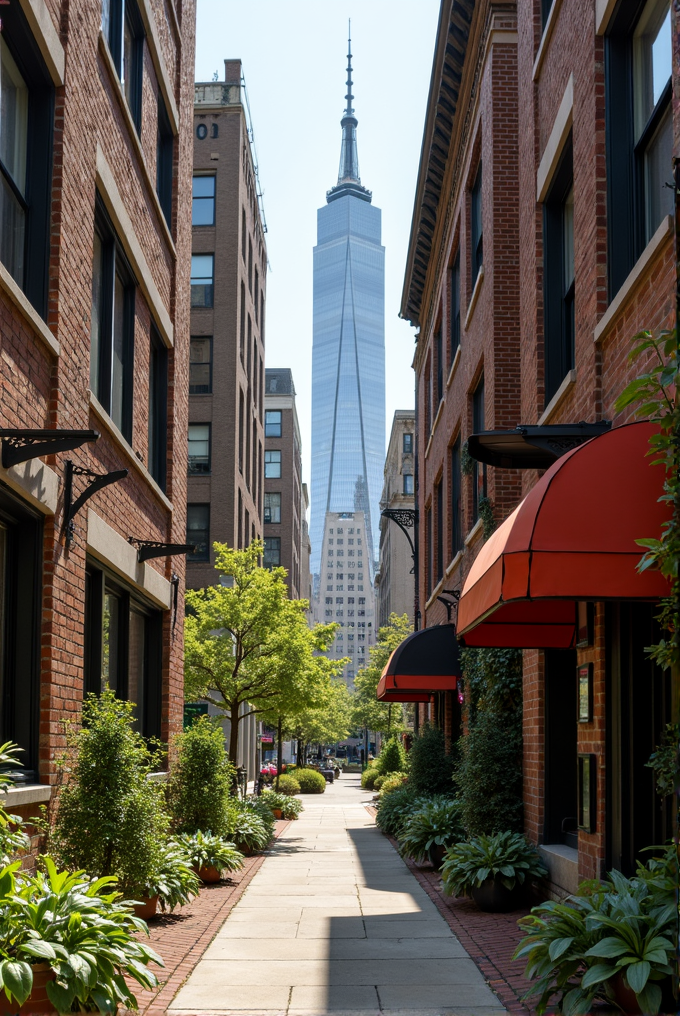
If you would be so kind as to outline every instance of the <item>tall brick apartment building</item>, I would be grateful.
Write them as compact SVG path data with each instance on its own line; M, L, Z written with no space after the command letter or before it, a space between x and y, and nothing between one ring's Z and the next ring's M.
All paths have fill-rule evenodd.
M287 570L289 594L292 599L303 598L309 594L304 592L303 558L305 551L303 547L303 524L305 520L306 505L303 500L301 441L295 401L295 388L291 370L286 368L265 368L265 456L264 479L264 564L269 567L283 566Z
M613 866L630 873L641 848L670 836L669 813L654 792L653 773L644 766L670 718L670 678L650 665L643 648L654 640L655 603L667 588L658 575L636 573L637 537L659 535L661 477L644 457L651 428L615 411L615 399L639 369L626 362L635 332L674 325L674 266L671 151L680 123L671 98L671 52L677 29L667 0L616 3L585 0L442 0L401 311L419 329L415 356L420 567L418 578L425 627L446 622L445 606L436 598L445 590L461 590L457 636L468 646L514 646L524 650L524 795L526 832L542 846L554 883L565 891Z
M191 286L191 345L189 419L188 541L196 546L196 552L188 558L187 581L191 589L215 583L212 544L217 541L241 548L262 535L264 458L264 328L267 260L263 221L258 203L256 170L249 136L240 60L225 60L225 82L196 83L194 115L193 243Z
M379 566L375 581L376 597L376 624L377 628L386 624L391 613L406 614L413 619L414 611L414 564L410 545L406 536L393 521L382 515L380 522ZM413 511L415 506L414 489L414 454L415 420L413 410L397 410L394 414L385 462L383 488L380 504L381 511L387 509Z
M2 466L0 470L0 637L3 679L1 735L21 745L24 788L14 794L18 805L47 799L56 753L63 744L63 718L78 721L84 694L109 684L121 696L135 701L140 731L166 738L181 729L183 698L182 594L185 558L166 544L185 544L187 390L189 341L190 186L195 13L193 0L106 0L102 3L16 0L2 7L0 47L4 115L0 140L0 306Z

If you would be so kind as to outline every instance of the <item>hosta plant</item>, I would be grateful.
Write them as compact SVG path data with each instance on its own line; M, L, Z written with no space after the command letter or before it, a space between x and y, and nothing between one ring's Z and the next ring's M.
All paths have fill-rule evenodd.
M260 796L259 800L273 813L274 809L280 810L284 819L296 819L302 811L304 806L301 801L296 798L270 791L265 791Z
M489 880L497 880L508 890L543 877L548 874L535 847L520 834L511 832L502 832L489 836L481 835L470 840L453 844L447 851L442 869L444 892L456 896L471 895L471 889L479 888Z
M459 807L454 799L442 797L437 797L429 801L411 815L398 837L402 854L412 858L417 862L421 862L427 858L434 847L447 847L464 837L464 831L460 822Z
M415 796L408 784L403 784L389 792L380 795L376 820L378 827L387 835L398 836L411 815L427 802L427 798Z
M29 839L22 830L24 822L19 816L8 813L2 804L0 804L0 864L8 864L13 857L26 852L29 846ZM10 772L6 771L7 767L19 765L18 753L23 750L19 746L11 742L6 742L0 746L0 766L4 771L0 771L0 793L6 790L15 784Z
M231 815L228 827L228 835L241 852L251 852L264 849L270 841L271 834L264 821L251 809L240 808Z
M199 894L201 883L187 858L185 851L176 844L171 842L161 849L156 871L141 895L148 897L157 896L161 909L171 911L177 906L184 906L194 897Z
M219 836L214 835L209 831L203 832L199 831L193 834L182 834L176 837L173 842L182 850L188 860L189 864L198 870L202 868L213 868L220 870L236 871L243 867L243 854L237 850L235 844Z

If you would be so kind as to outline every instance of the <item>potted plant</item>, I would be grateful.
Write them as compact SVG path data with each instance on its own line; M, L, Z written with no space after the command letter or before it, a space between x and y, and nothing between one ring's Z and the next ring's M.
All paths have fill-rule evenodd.
M174 842L184 854L190 864L203 883L216 883L221 879L223 870L234 871L243 867L243 854L237 850L235 845L221 837L213 835L210 831L204 832L199 831L193 834L182 834L175 838Z
M276 819L297 819L303 808L303 803L296 798L270 791L266 791L261 794L259 799L270 811Z
M402 854L411 857L418 863L428 859L434 868L440 869L447 847L465 836L460 820L458 803L451 798L436 797L411 814L398 838Z
M482 835L454 844L447 850L442 869L444 891L450 895L466 895L472 897L481 909L490 912L507 912L521 905L526 884L548 875L535 847L520 834L512 832L501 832L490 836Z
M230 820L228 833L239 851L246 856L251 856L254 852L264 849L268 844L271 837L271 833L262 818L249 808L237 807L233 812Z
M154 901L151 905L144 903L135 904L134 909L135 915L145 920L155 915L158 904L165 911L171 912L175 907L187 905L200 891L200 880L188 861L186 855L180 847L173 843L168 843L161 849L154 874L141 895Z

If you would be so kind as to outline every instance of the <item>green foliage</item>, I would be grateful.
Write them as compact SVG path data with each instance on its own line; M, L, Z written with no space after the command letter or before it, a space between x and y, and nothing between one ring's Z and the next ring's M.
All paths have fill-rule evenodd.
M293 819L297 818L303 809L303 805L301 801L287 795L277 793L273 791L266 791L261 794L259 799L266 808L272 813L274 809L281 810L283 819Z
M361 785L363 789L371 790L375 789L375 781L382 775L375 764L370 764L363 772L361 776Z
M522 782L522 734L513 723L503 723L501 718L481 713L476 724L461 741L461 758L454 775L463 823L468 835L491 834L505 830L521 831L523 824Z
M4 806L0 803L0 865L7 865L11 859L27 851L29 847L29 839L22 830L24 822L19 816L8 813ZM9 740L0 746L0 791L5 791L15 784L10 772L4 771L6 767L19 765L18 755L23 749Z
M494 505L490 498L483 496L479 500L478 509L479 517L482 522L483 537L486 541L496 528L496 522L494 514Z
M240 807L233 810L230 818L228 834L235 844L238 850L244 853L249 853L262 850L267 846L271 838L272 830L265 822L253 809Z
M424 805L428 799L414 795L413 791L408 784L404 784L400 787L393 789L389 793L380 795L376 819L377 826L387 835L398 837L410 815Z
M457 757L457 749L447 754L447 746L443 731L427 723L414 740L409 753L409 780L416 794L448 794L452 796L454 791L452 779Z
M518 717L521 724L522 685L523 667L521 650L507 649L462 649L460 654L464 677L463 684L464 688L468 723L471 727L476 721L478 712L497 715L505 715Z
M34 876L18 875L19 862L0 870L0 986L17 1007L24 1004L33 986L33 963L47 962L57 977L46 985L53 1008L62 1013L75 1009L113 1013L120 1005L136 1010L137 1001L126 978L137 981L145 990L157 987L157 979L148 966L152 961L163 967L163 961L138 935L147 931L145 923L134 917L115 890L115 878L90 879L82 873L58 872L53 860L48 857L43 859L45 870Z
M300 793L300 784L295 776L286 774L282 774L276 777L276 788L278 793L291 796L295 795Z
M378 789L381 796L388 794L403 786L408 779L407 773L393 773L380 777L375 784L375 788Z
M435 846L447 847L464 837L464 831L460 820L459 805L449 797L435 797L424 804L408 818L399 836L400 850L406 856L413 858L417 863L426 859L431 848Z
M384 746L377 760L377 765L380 775L387 775L391 773L401 772L405 772L407 768L407 764L406 753L400 739L394 735Z
M514 889L516 885L544 877L547 873L536 849L524 836L514 832L504 831L491 836L480 835L470 840L453 844L447 851L442 868L443 888L448 895L470 895L471 888L478 888L489 879L497 879L509 890Z
M183 852L190 865L197 870L204 867L211 867L221 870L235 871L243 867L243 854L237 850L235 844L219 836L214 835L209 831L203 832L199 831L193 834L180 834L171 842Z
M403 728L403 712L401 704L378 702L376 698L377 687L383 670L392 652L413 630L411 622L406 614L400 616L392 612L387 624L379 629L376 643L369 648L369 664L357 672L354 683L354 692L353 723L358 728L367 728L381 733L386 736Z
M146 888L148 897L158 896L161 909L171 911L177 906L185 906L191 899L199 894L201 882L188 862L185 852L175 844L170 842L161 849L154 873Z
M293 777L298 783L300 788L300 792L304 794L320 794L325 792L326 786L326 781L323 775L319 771L309 768L303 769L295 769Z
M349 733L351 722L352 698L345 682L326 675L322 682L316 704L291 713L287 712L289 707L285 703L281 708L286 710L286 714L283 718L283 726L285 738L294 738L306 745L312 743L330 743L344 740Z
M212 829L218 836L227 832L228 813L230 793L236 771L226 755L223 730L212 718L201 716L184 732L175 739L176 754L172 764L168 786L168 800L174 827L180 833L192 833L202 829Z
M267 805L267 803L257 796L250 796L243 801L239 802L239 807L246 812L255 814L264 822L268 835L267 843L269 843L273 837L275 828L275 820L271 810ZM287 802L292 799L286 798Z
M674 793L678 766L678 742L680 735L680 728L678 724L667 724L664 731L662 741L650 758L646 765L654 770L656 777L656 788L659 795L664 797Z
M116 875L124 893L146 895L160 862L168 826L162 786L147 777L158 765L158 755L151 751L143 737L134 730L133 704L119 699L108 689L99 697L90 694L83 705L83 726L77 733L69 733L66 763L70 778L59 794L57 814L50 847L60 863L71 870L83 869L95 876Z

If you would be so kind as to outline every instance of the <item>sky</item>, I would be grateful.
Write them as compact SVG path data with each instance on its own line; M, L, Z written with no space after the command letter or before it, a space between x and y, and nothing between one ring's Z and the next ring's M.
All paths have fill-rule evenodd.
M373 203L382 210L382 242L386 249L385 311L386 380L386 441L395 409L414 408L413 358L415 333L399 314L440 0L232 0L198 0L196 66L196 81L224 80L224 59L241 58L252 119L266 221L269 264L266 313L266 366L292 368L301 430L304 481L310 481L311 425L312 253L316 238L316 209L325 203L325 192L336 184L341 144L340 121L345 103L347 24L351 17L354 95L361 181L373 192Z

